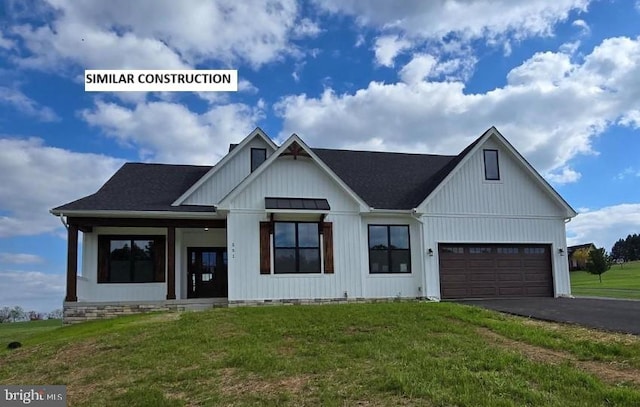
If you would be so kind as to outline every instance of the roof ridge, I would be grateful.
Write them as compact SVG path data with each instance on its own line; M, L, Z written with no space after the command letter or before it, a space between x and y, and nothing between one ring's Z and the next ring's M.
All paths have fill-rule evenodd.
M310 148L314 151L319 150L330 151L345 152L364 153L379 154L392 155L390 154L397 155L409 155L416 156L447 157L452 158L457 156L457 154L441 154L419 153L400 152L394 151L383 151L361 150L340 149L328 148Z
M191 164L174 164L170 163L148 162L144 162L130 161L132 162L127 161L122 165L142 165L149 166L154 165L159 166L190 167L211 168L214 166L213 165Z

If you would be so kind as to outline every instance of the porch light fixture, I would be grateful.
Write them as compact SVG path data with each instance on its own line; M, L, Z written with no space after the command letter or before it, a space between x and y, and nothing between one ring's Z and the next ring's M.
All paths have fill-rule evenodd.
M564 254L564 250L563 248L559 248L558 251L561 256L565 255Z
M209 231L209 229L210 228L206 227L205 226L204 231Z
M429 256L433 256L434 254L432 249L430 247L428 250L428 254Z

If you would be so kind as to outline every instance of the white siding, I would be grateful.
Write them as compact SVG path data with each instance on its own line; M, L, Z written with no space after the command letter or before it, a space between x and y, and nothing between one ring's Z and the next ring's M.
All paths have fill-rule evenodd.
M423 266L421 224L414 218L408 216L386 216L364 217L361 222L362 234L361 244L362 268L365 284L365 294L366 298L415 297L424 296L423 274ZM373 224L384 225L410 225L411 273L405 274L369 274L368 226Z
M329 215L325 221L333 223L334 257L334 274L261 275L259 267L259 222L268 220L263 212L230 212L228 220L229 282L229 300L301 299L328 298L343 298L345 291L349 298L362 297L360 254L360 220L358 215Z
M225 196L237 185L250 174L250 156L251 148L265 148L267 151L267 158L273 153L273 149L265 141L258 137L252 140L240 151L220 168L205 182L186 199L182 204L193 205L210 205L219 203L221 199Z
M562 248L566 254L566 238L564 221L560 219L521 219L502 217L463 217L424 216L424 243L425 253L430 248L434 251L434 256L426 256L425 272L427 291L427 296L440 299L438 243L530 243L551 244L551 255L554 278L555 296L570 295L570 287L567 257L559 254L558 249Z
M342 212L346 211L353 212L358 211L358 204L347 192L315 163L310 158L300 157L296 160L289 157L280 157L275 161L250 184L234 198L230 206L234 209L264 209L264 197L326 198L329 202L332 212Z
M564 216L564 209L544 191L537 181L523 168L510 153L490 138L485 144L460 167L450 180L431 198L422 212L432 214L488 214L518 216L522 215L531 216ZM498 149L500 181L486 181L484 177L484 166L483 149Z

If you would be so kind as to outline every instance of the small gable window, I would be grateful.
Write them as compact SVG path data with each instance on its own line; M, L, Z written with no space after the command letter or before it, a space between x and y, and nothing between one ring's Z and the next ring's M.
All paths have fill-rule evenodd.
M266 160L266 149L262 148L251 148L251 172L252 172L261 164Z
M498 150L488 149L483 150L484 156L484 160L485 180L500 180L500 175L498 157Z

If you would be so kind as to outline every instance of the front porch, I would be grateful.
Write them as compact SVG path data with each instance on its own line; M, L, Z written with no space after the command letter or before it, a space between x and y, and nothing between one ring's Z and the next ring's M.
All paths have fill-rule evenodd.
M226 219L212 214L197 219L139 218L107 218L67 217L68 239L66 294L64 304L65 318L78 318L84 315L100 318L100 314L121 314L159 310L199 309L226 304L228 286L227 271L227 238ZM78 231L83 231L83 246L81 262L82 275L78 275Z
M198 298L196 299L184 299L157 301L140 301L84 302L65 302L63 307L64 311L63 319L65 324L71 324L98 319L106 319L126 315L154 312L181 311L199 311L219 307L225 307L229 306L227 298Z

